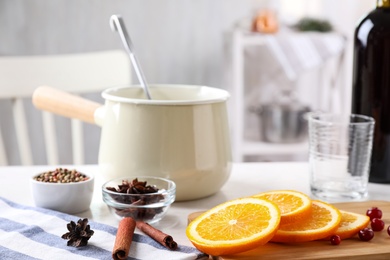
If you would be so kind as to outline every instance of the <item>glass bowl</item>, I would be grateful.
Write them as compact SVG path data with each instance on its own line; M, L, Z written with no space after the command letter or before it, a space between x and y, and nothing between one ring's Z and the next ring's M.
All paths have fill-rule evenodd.
M103 200L108 206L111 213L119 219L126 217L131 217L136 220L143 221L149 223L154 223L162 219L171 205L175 201L176 191L176 184L172 181L164 178L149 176L132 176L113 179L103 184L102 189Z

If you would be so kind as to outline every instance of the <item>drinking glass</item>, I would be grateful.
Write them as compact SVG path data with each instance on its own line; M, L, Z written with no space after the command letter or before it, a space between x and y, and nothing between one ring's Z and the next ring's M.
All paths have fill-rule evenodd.
M369 192L367 188L373 139L374 121L372 117L357 114L341 115L314 112L308 114L310 182L311 191L314 197L330 202L335 201L359 200L365 198Z

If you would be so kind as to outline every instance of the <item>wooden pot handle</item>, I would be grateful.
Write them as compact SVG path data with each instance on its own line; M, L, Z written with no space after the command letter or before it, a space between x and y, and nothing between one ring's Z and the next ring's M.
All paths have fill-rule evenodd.
M96 109L102 106L101 104L93 101L88 100L73 94L47 86L39 86L34 92L32 97L32 101L36 108L47 111L52 113L70 118L78 119L88 123L95 124L94 115Z

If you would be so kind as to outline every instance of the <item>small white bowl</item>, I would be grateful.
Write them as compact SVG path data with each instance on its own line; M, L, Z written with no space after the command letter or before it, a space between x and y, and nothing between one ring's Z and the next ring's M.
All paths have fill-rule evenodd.
M31 178L31 185L33 198L36 206L39 207L50 209L70 214L82 212L89 209L93 194L94 188L94 175L87 173L81 173L89 177L89 179L81 182L61 183L54 183L38 181L33 178L39 175L39 174Z

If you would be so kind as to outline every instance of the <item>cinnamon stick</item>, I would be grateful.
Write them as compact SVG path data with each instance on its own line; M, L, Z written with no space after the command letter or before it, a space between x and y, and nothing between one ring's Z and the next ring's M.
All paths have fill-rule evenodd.
M136 221L136 227L143 232L158 242L162 245L171 250L173 250L177 249L177 243L173 240L172 236L166 234L150 225L149 224L142 221Z
M127 259L132 241L134 232L136 226L136 222L133 218L127 217L125 217L120 221L117 232L114 246L112 254L112 258L116 260L118 260Z

